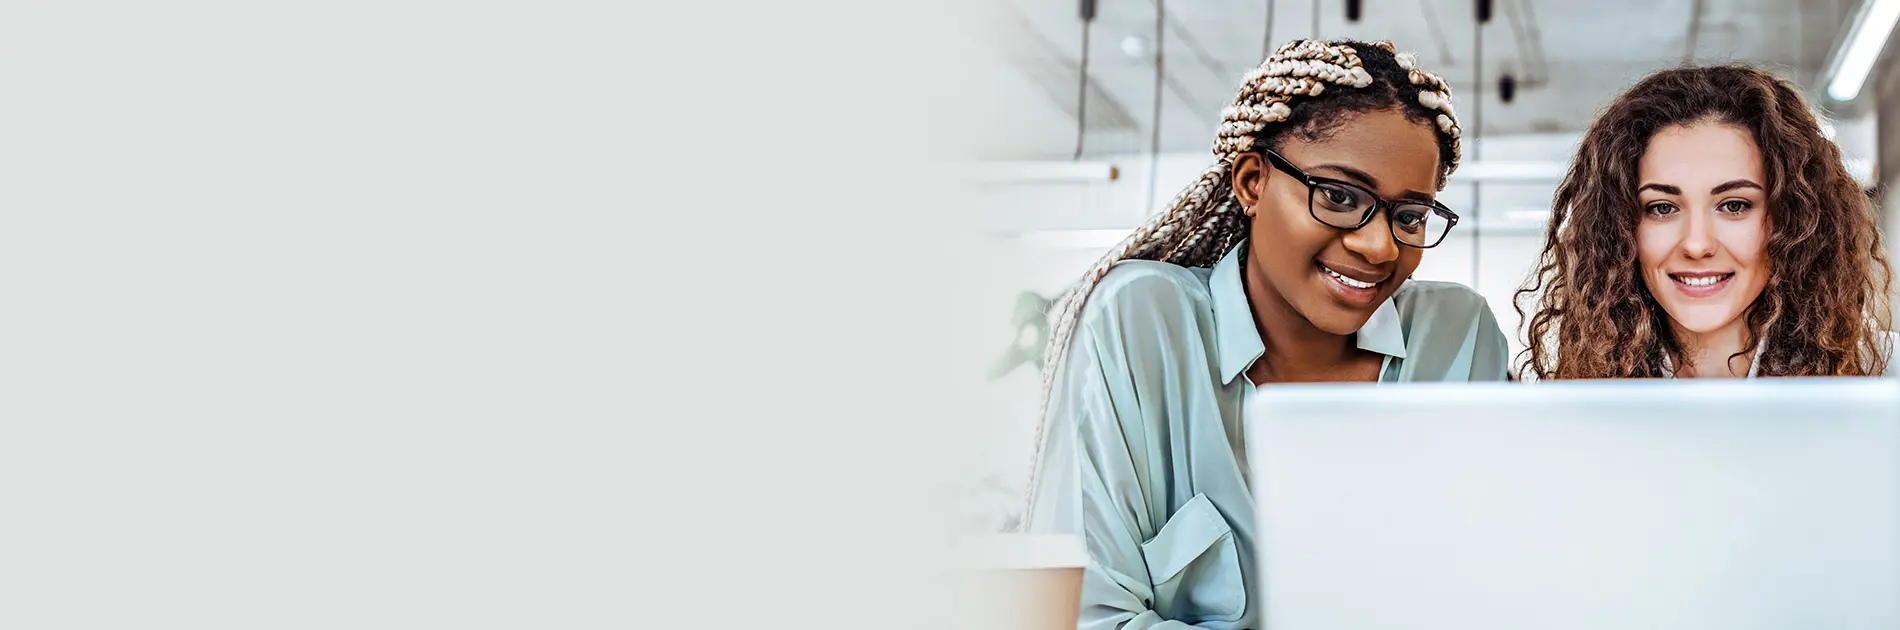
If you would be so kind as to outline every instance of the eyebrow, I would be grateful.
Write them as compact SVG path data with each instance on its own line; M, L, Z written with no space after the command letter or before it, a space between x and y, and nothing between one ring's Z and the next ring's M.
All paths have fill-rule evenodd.
M1380 187L1378 180L1366 172L1349 166L1336 164L1322 164L1308 170L1329 169L1340 174L1369 189L1375 191ZM1399 198L1424 203L1429 203L1433 200L1431 195L1421 192L1408 190L1401 194Z
M1739 178L1717 185L1711 189L1710 194L1719 194L1733 190L1745 188L1752 188L1758 190L1764 190L1760 184L1745 178ZM1671 195L1682 195L1682 189L1676 186L1654 183L1645 183L1637 191L1648 190L1654 190Z
M1763 190L1762 186L1751 180L1743 178L1728 181L1716 186L1711 189L1711 194L1719 194L1737 189L1746 188L1753 188L1759 190Z

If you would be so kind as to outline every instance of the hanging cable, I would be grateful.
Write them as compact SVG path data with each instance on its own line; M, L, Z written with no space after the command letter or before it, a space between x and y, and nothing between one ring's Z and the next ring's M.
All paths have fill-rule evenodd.
M1703 12L1704 4L1703 0L1693 0L1690 17L1688 21L1685 49L1682 58L1682 63L1686 65L1694 62L1698 43L1699 23Z
M1266 0L1265 7L1265 21L1263 29L1263 46L1260 59L1264 60L1272 55L1274 49L1273 25L1274 13L1274 0Z
M1154 47L1155 62L1153 120L1151 126L1151 158L1149 168L1148 202L1147 207L1150 213L1156 211L1157 182L1161 135L1161 124L1163 105L1164 71L1163 61L1165 46L1164 35L1165 15L1164 0L1155 0L1156 13Z
M1531 63L1535 70L1531 79L1537 83L1541 84L1550 80L1550 73L1549 66L1534 10L1534 3L1524 0L1517 3L1518 11L1513 13L1522 19L1522 28L1530 45L1528 49L1531 54ZM1808 13L1802 12L1803 16Z
M1484 78L1483 71L1483 52L1482 27L1490 16L1490 0L1476 0L1476 13L1473 30L1474 55L1473 104L1473 132L1471 140L1471 162L1479 161L1481 154L1482 119ZM1480 209L1482 201L1482 182L1474 179L1472 186L1471 219L1472 231L1472 285L1475 290L1480 286L1481 254L1482 250Z
M1091 25L1096 13L1096 0L1080 0L1079 8L1082 25L1082 43L1080 61L1077 114L1076 146L1073 159L1079 161L1083 155L1086 130L1086 108L1089 78L1090 40Z
M1320 0L1313 0L1312 9L1312 19L1311 38L1315 40L1320 40Z
M1538 85L1547 80L1547 64L1538 41L1540 37L1537 33L1531 15L1531 7L1528 0L1518 0L1517 2L1504 4L1504 8L1515 7L1515 10L1501 11L1510 21L1509 25L1518 49L1524 55L1524 63L1519 82L1528 85Z

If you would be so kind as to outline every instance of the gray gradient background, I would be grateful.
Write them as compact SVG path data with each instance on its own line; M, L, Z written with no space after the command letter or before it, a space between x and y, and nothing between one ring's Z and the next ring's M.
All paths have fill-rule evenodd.
M426 628L921 627L957 615L930 573L950 531L942 493L965 450L986 448L973 392L987 346L961 334L968 296L1004 276L957 220L962 184L944 172L1007 130L981 101L980 38L944 4L891 0L465 3L404 1L292 3L15 2L0 6L0 628Z

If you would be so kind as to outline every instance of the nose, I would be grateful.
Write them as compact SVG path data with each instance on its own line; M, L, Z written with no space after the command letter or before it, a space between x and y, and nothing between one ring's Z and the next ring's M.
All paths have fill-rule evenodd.
M1343 243L1348 250L1356 254L1369 263L1376 265L1387 264L1397 259L1400 253L1391 230L1389 222L1383 214L1387 210L1381 210L1379 214L1359 229L1344 233Z
M1686 258L1695 259L1707 258L1714 255L1718 247L1718 241L1715 236L1714 211L1687 212L1685 231L1679 246Z

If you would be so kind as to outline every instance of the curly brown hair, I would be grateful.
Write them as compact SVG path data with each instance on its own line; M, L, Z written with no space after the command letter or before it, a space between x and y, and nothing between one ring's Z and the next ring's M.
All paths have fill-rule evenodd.
M1760 376L1858 376L1884 373L1883 335L1877 323L1884 314L1891 270L1881 246L1871 201L1845 169L1840 149L1824 136L1817 118L1796 87L1759 68L1733 64L1663 70L1642 80L1603 109L1583 137L1581 148L1556 192L1539 266L1515 295L1514 306L1522 317L1528 297L1541 295L1526 326L1527 348L1520 356L1522 377L1541 379L1667 377L1667 364L1683 365L1686 352L1666 313L1641 280L1635 236L1640 215L1638 165L1653 135L1667 127L1707 122L1729 124L1748 131L1761 152L1769 199L1768 282L1746 313L1746 348L1752 349L1769 330L1775 334L1760 352Z

